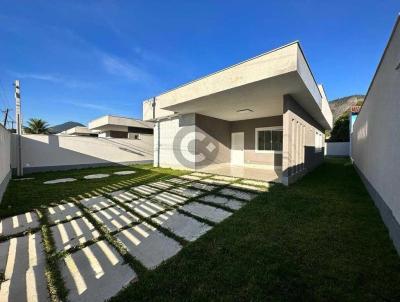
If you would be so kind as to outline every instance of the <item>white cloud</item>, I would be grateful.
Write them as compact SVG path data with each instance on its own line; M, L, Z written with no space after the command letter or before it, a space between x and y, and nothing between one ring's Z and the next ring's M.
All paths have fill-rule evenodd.
M11 72L12 75L17 78L22 79L29 79L49 82L59 84L72 88L83 88L88 87L93 85L91 84L86 81L79 81L72 79L67 78L59 75L54 74L40 73L27 73L15 72Z
M150 75L145 71L138 67L131 64L120 58L108 54L102 53L102 62L107 72L111 74L124 77L132 81L145 81L150 79Z

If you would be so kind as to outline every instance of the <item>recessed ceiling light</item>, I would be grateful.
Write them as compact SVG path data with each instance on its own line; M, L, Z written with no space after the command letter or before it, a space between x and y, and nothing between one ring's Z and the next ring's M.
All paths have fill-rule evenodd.
M236 111L239 113L253 112L253 110L247 108L238 110Z

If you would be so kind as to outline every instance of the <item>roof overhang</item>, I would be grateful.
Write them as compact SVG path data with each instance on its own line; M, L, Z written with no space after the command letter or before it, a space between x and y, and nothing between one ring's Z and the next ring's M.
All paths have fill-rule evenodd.
M115 116L109 115L104 116L91 121L88 124L88 128L92 130L109 130L126 129L127 132L128 127L142 128L151 129L153 128L153 123L146 121L138 120L130 118Z

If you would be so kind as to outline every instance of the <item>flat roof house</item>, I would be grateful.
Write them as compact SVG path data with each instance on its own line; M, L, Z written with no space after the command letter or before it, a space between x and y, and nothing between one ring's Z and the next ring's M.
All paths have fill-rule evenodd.
M188 169L279 182L289 184L322 162L324 155L324 131L332 128L332 116L323 87L317 84L298 41L289 44L178 87L145 101L143 105L143 120L155 122L154 133L154 166Z
M77 126L66 130L60 133L62 135L82 136L91 136L96 137L98 136L97 132L91 130L87 127L81 126Z
M92 131L97 131L99 137L124 138L136 139L140 139L144 135L153 135L153 123L135 119L131 118L110 115L106 115L91 121L88 124L88 128Z

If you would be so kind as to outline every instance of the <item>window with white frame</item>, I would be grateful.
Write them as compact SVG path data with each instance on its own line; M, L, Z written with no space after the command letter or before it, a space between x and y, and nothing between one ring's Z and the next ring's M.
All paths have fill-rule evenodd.
M266 128L256 128L255 136L256 146L256 152L270 152L281 153L283 144L283 129L280 127L270 127Z
M323 134L321 132L317 131L315 133L315 153L322 152L323 146Z

